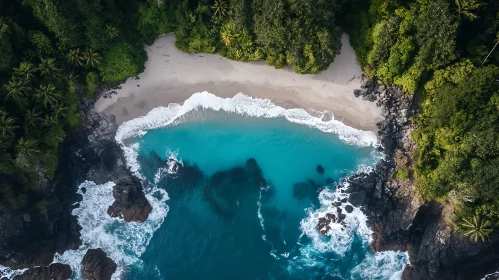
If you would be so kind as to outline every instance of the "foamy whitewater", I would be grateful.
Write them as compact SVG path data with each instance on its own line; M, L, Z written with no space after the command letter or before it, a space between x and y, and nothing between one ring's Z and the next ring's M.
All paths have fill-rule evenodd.
M195 94L184 102L154 109L148 115L123 123L118 130L115 140L123 146L128 166L142 182L147 197L154 209L145 223L127 223L107 215L107 209L113 202L112 190L114 183L100 185L87 181L80 185L78 192L83 197L73 212L82 228L81 233L82 247L54 256L54 262L70 264L74 272L73 279L80 279L81 259L88 248L102 248L119 266L112 279L196 279L201 275L206 279L322 279L327 275L331 279L399 279L408 261L407 253L391 251L376 253L370 252L371 233L362 210L354 206L351 214L346 211L348 195L341 191L349 186L344 179L358 172L369 172L382 156L373 149L378 145L375 133L357 130L333 119L325 122L321 116L315 117L301 109L285 109L274 104L269 100L252 98L241 93L232 98L223 99L206 92ZM205 186L227 181L217 179L217 175L235 173L249 158L254 158L262 171L267 183L257 189L246 188L239 183L237 193L221 187L208 194ZM317 229L318 220L329 213L346 215L343 223L330 223L331 230L324 237ZM182 174L176 174L178 166L197 169L201 179L188 186L183 185ZM229 217L219 216L213 203L235 210ZM325 166L325 174L318 174L315 168L318 163ZM8 278L23 271L11 271ZM207 203L207 194L216 196Z

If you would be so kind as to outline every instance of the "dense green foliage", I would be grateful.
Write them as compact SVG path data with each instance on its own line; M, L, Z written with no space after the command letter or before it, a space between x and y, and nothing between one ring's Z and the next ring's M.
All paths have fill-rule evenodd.
M141 16L139 23L139 30L149 43L157 36L175 30L176 40L176 45L181 51L190 52L218 53L231 59L243 61L252 61L264 59L267 64L280 68L291 65L297 73L317 73L327 68L341 48L341 33L336 23L337 19L337 13L345 0L278 0L219 0L209 1L205 0L195 1L181 0L160 2L153 0L139 5L139 12Z
M58 147L72 127L77 126L80 118L78 107L81 98L94 98L96 91L102 83L117 83L142 71L147 59L143 43L151 44L157 36L174 31L176 35L176 47L187 52L219 53L231 59L249 61L264 59L269 64L280 68L290 64L298 73L316 73L326 68L340 50L340 30L336 23L336 15L344 0L327 1L323 0L169 0L15 0L0 2L0 160L0 209L22 207L27 203L34 205L46 205L43 192L34 188L40 180L53 178L57 165Z
M186 52L218 53L228 58L243 61L265 60L267 64L280 68L290 65L298 73L317 73L327 68L341 48L341 23L349 34L359 62L367 74L387 83L402 86L406 94L417 94L421 104L421 114L414 121L419 125L412 135L417 145L413 172L405 168L397 170L393 178L405 179L414 175L424 198L455 201L459 211L457 218L476 240L483 239L490 226L499 227L499 49L495 49L499 43L499 1L458 0L152 0L17 0L0 2L0 181L0 208L22 206L27 202L44 206L47 202L32 187L41 177L52 178L56 169L58 146L70 129L79 123L78 102L81 97L93 98L101 82L116 83L142 71L146 60L143 43L152 44L157 36L175 31L177 48Z
M24 1L0 1L0 200L0 211L23 206L27 203L45 208L48 202L44 198L43 190L34 188L42 178L52 179L58 164L58 147L72 127L78 125L80 119L78 107L81 94L92 98L101 81L116 82L137 74L142 70L146 57L142 44L143 40L137 28L138 22L134 1L66 0L26 0Z
M480 220L484 225L488 220L492 226L499 226L499 67L499 51L494 49L499 41L499 1L481 2L477 0L415 0L409 1L373 0L351 2L350 13L345 20L360 63L369 75L386 82L402 86L407 95L417 93L421 103L421 115L414 120L418 125L412 136L418 146L413 157L418 161L414 168L419 188L427 199L449 200L457 204L459 212L456 219L465 221ZM478 240L482 237L474 234L474 239ZM470 230L462 227L463 232Z

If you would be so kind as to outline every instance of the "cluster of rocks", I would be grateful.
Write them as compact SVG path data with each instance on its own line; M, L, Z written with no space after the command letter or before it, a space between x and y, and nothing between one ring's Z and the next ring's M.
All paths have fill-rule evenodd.
M59 151L58 168L52 181L42 180L35 188L43 189L43 194L48 202L45 211L41 212L36 206L30 205L24 209L19 209L4 211L0 214L0 264L15 269L39 267L27 270L20 279L55 279L64 278L66 274L66 267L50 265L56 252L61 253L70 249L76 249L81 245L80 234L80 228L75 217L71 214L75 202L82 198L76 195L77 187L86 180L93 181L100 184L113 180L116 184L113 190L115 201L109 208L108 212L111 216L122 218L126 221L144 222L152 209L143 192L140 181L132 174L126 166L124 156L120 146L115 142L114 137L118 127L113 116L106 116L96 113L93 109L92 102L83 100L81 104L81 113L84 117L82 124L75 128L60 146ZM41 277L48 274L47 278Z
M57 263L53 263L46 267L37 267L26 270L23 274L15 276L12 280L66 280L70 278L72 274L72 271L69 265ZM7 278L1 278L0 280L7 280Z
M452 206L435 202L426 202L422 200L418 190L413 183L412 173L408 179L398 179L393 176L397 169L404 166L409 167L413 163L412 154L416 144L411 140L410 133L415 127L408 118L417 115L414 97L405 95L400 88L387 86L372 80L364 79L362 89L354 91L357 97L377 103L382 109L384 120L378 124L381 149L387 156L376 166L374 172L356 175L349 179L350 183L347 192L358 198L350 201L354 206L362 206L370 227L373 231L373 241L371 245L375 251L392 250L401 250L409 253L411 263L403 272L402 279L480 279L486 274L497 270L499 263L499 234L493 233L487 242L474 242L467 237L453 230L449 223L453 211Z
M86 280L110 280L117 267L116 263L110 258L107 255L101 248L97 249L88 249L81 262L82 266L81 277ZM20 275L15 276L12 280L66 280L71 278L73 273L70 266L66 264L57 263L53 263L47 266L30 268L25 271ZM0 280L7 280L7 278L3 276Z

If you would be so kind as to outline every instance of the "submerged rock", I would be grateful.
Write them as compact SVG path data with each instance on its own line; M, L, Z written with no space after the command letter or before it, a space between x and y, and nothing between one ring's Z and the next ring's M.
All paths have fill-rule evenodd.
M323 175L325 171L322 165L318 164L320 165L317 165L316 169L319 174Z
M116 184L113 188L113 195L115 199L113 203L108 209L108 214L112 217L121 217L127 222L144 222L152 210L152 207L146 198L142 189L141 182L127 170L124 170L121 174L117 175Z
M98 248L99 249L89 249L86 253L82 260L82 278L89 280L110 280L117 267L116 263L110 258L107 255L102 249Z
M217 172L211 176L207 183L205 190L204 197L210 204L215 211L221 216L228 218L232 218L237 211L241 202L251 193L257 193L262 188L266 186L266 181L260 168L254 159L251 158L246 161L245 165L241 167L237 167L227 170Z
M53 263L46 267L37 267L26 270L23 274L15 276L12 280L65 280L69 279L72 275L72 271L69 265L57 263Z
M322 189L323 186L316 183L312 180L308 180L305 182L297 183L293 185L293 195L296 199L300 200L305 199L313 199L313 200L317 199L318 192Z

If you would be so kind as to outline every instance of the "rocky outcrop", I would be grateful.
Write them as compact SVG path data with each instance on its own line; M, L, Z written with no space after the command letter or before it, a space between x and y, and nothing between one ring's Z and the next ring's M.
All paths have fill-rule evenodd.
M317 228L322 235L326 235L331 229L332 231L332 224L339 224L343 226L342 229L345 225L343 221L346 217L346 215L345 214L341 214L341 210L340 209L340 213L338 216L332 213L327 213L324 217L320 217L318 220L318 224Z
M117 267L116 263L110 258L107 255L102 249L98 248L99 249L89 249L86 253L82 260L82 278L89 280L110 280Z
M84 121L70 133L63 143L59 147L58 168L52 181L41 178L34 189L39 189L39 196L43 198L44 204L28 203L26 208L4 211L0 213L0 264L15 269L49 265L52 261L55 251L61 253L69 249L77 249L81 243L79 232L80 228L75 217L71 213L75 203L80 198L76 194L77 187L86 180L94 181L99 184L111 181L118 182L114 195L118 198L117 207L112 213L127 220L144 221L151 210L151 206L146 200L139 183L126 167L122 151L118 144L114 141L117 125L113 116L104 116L94 112L91 105L83 102L81 110Z
M118 217L122 218L127 222L144 222L147 218L152 209L151 205L146 198L142 189L141 182L127 170L117 176L115 183L116 183L113 189L113 195L115 199L114 203L108 208L108 214L112 217Z
M246 199L252 194L258 194L259 189L266 186L266 181L260 168L255 159L251 158L245 162L244 166L235 167L231 169L217 172L211 176L207 183L204 194L204 199L208 201L215 212L225 218L232 218L240 207L240 202Z
M70 266L66 264L55 263L50 265L47 267L37 267L26 270L23 274L15 276L12 280L67 280L72 276L72 272Z
M409 136L414 127L408 119L417 114L413 104L414 100L404 95L399 88L386 86L373 81L365 80L362 89L356 91L355 95L366 100L375 101L382 109L385 120L378 124L381 148L387 156L375 168L374 172L367 174L360 174L350 178L350 185L348 191L351 195L349 202L357 206L363 206L364 212L368 217L368 223L373 231L373 241L371 245L375 251L392 250L403 250L409 253L411 264L404 270L403 279L479 279L486 274L497 270L499 266L499 236L496 231L486 243L474 242L452 229L449 223L453 210L451 206L433 202L425 202L412 182L412 173L408 173L409 179L396 179L394 175L396 171L405 168L409 170L413 161L411 156L416 146Z

